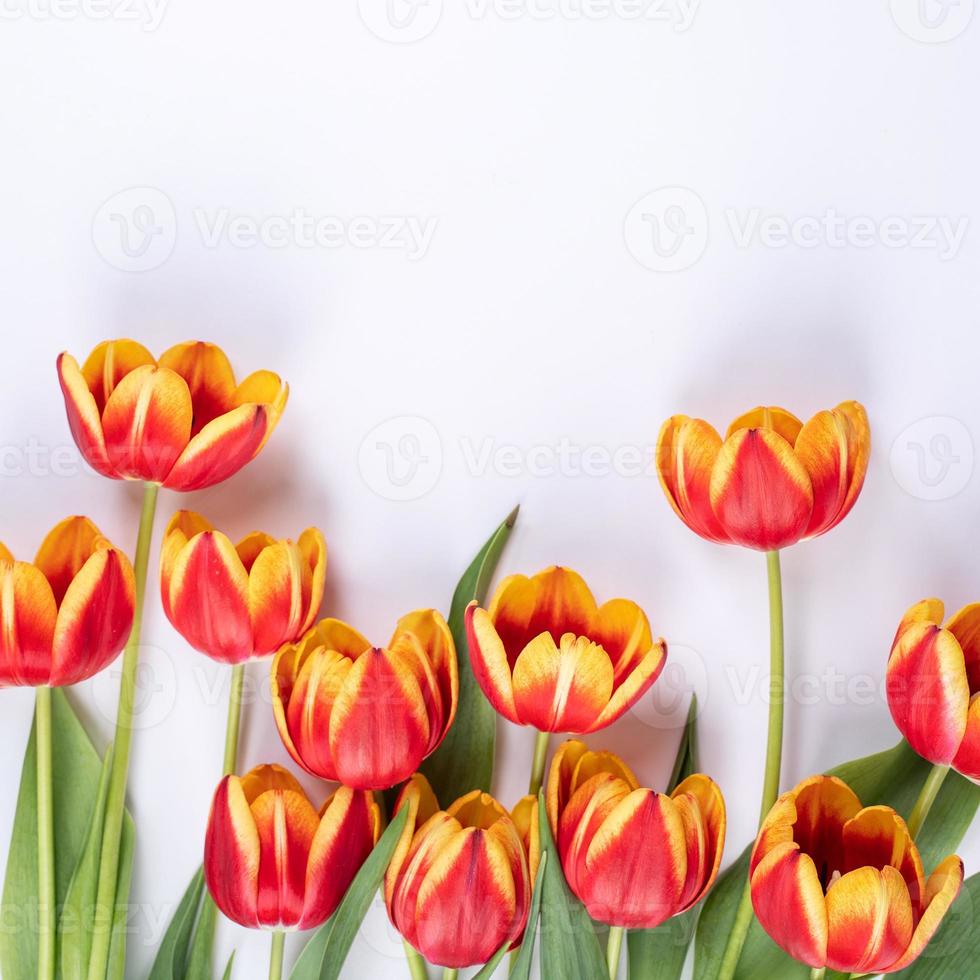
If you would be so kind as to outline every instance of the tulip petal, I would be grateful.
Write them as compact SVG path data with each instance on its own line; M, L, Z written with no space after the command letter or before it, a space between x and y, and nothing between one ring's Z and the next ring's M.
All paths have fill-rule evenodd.
M101 416L112 393L124 377L136 369L145 365L156 366L154 356L142 345L130 339L119 339L98 343L81 367L81 373L97 405L98 411Z
M396 627L390 646L393 648L401 635L409 633L418 639L425 662L431 665L431 673L442 705L441 722L433 731L433 738L441 742L455 718L458 701L458 661L451 631L444 617L437 610L425 609L410 613L400 619Z
M77 361L70 354L62 353L57 359L57 367L68 419L73 438L87 463L99 474L112 478L117 476L109 460L102 425L100 409L79 368Z
M9 550L1 541L0 543L0 562L5 561L12 564L15 560L12 553Z
M911 626L928 623L938 627L942 622L944 614L944 605L942 601L936 598L927 598L916 603L907 609L900 623L892 644L893 647L900 636L906 632Z
M246 377L238 386L233 396L232 405L237 406L249 404L258 404L268 407L270 415L270 433L277 423L284 409L288 399L289 389L275 372L260 369Z
M170 584L177 557L191 539L201 532L214 530L213 525L201 515L188 510L179 510L170 520L164 533L160 553L160 569L161 601L168 620L173 620L170 604Z
M203 489L221 482L234 474L257 455L270 432L269 409L261 405L246 404L218 417L207 424L189 441L170 471L164 483L167 488L185 492Z
M429 722L421 690L415 676L386 650L372 649L365 653L354 663L335 700L329 722L329 745L340 781L352 788L370 790L387 789L406 779L417 770L426 753L430 738Z
M913 911L907 888L901 876L894 868L886 866L882 871L872 867L862 867L845 874L830 887L826 896L828 924L827 964L833 970L858 973L877 973L891 964L906 950L913 933Z
M613 599L600 606L586 635L605 650L614 667L614 684L618 687L631 672L638 666L654 645L650 624L643 610L634 602L624 599Z
M317 616L323 597L327 564L327 545L323 534L316 527L309 527L302 532L297 542L300 550L311 570L310 596L306 613L300 632L304 633L311 627Z
M519 929L516 888L506 850L495 836L485 831L469 828L453 836L441 847L419 890L417 905L417 940L425 958L435 965L452 968L461 968L484 963Z
M411 850L417 829L424 825L439 812L439 805L431 785L422 773L415 773L405 784L399 794L392 811L392 816L397 815L406 806L409 811L407 819L385 874L384 893L385 901L391 916L395 886Z
M689 528L707 540L725 543L730 539L712 509L710 494L711 472L722 446L722 440L714 428L704 421L677 414L667 420L660 430L656 450L656 466L661 485L674 511Z
M104 546L108 543L95 524L86 517L75 516L64 519L48 533L38 551L33 564L42 571L51 586L56 603L60 605L69 586L78 572L100 545Z
M905 883L914 907L918 907L925 890L925 884L921 858L905 822L894 810L886 806L871 806L863 809L845 824L843 830L844 863L838 870L844 873L866 866L881 868L889 865L899 871Z
M740 429L724 441L712 471L710 490L711 507L733 543L759 550L778 550L797 542L805 533L813 507L813 493L809 476L788 442L771 429Z
M963 740L953 760L953 766L962 774L973 780L980 780L980 692L971 697L966 730Z
M929 943L958 894L963 881L964 871L962 861L956 856L950 856L943 860L929 877L927 884L925 910L915 929L910 944L904 954L884 972L897 972L911 964L922 952Z
M813 859L791 842L776 846L760 860L751 875L751 895L755 913L764 929L778 945L796 959L812 967L820 968L826 964L828 937L828 918L824 895Z
M381 820L380 811L371 794L355 791L341 786L326 805L310 849L305 886L305 903L299 927L303 929L315 928L326 920L336 909L359 869L371 852L379 836Z
M277 650L282 644L296 640L301 634L311 602L312 588L312 570L296 543L279 541L262 550L254 562L248 575L248 605L256 654L267 654Z
M253 637L248 608L248 578L232 543L222 532L205 531L196 535L179 553L174 562L169 581L169 617L174 626L192 647L223 663L236 664L248 660L254 653Z
M806 423L795 443L796 454L809 475L813 489L813 507L806 533L808 537L820 534L836 525L847 497L853 472L854 460L849 457L854 438L848 418L840 413L825 410L818 413Z
M418 637L412 633L403 633L395 639L388 649L392 661L400 664L415 677L428 718L429 742L426 748L426 756L434 751L441 742L448 727L446 720L452 706L444 703L439 683L433 667Z
M964 654L968 683L971 694L980 691L980 603L972 603L961 609L951 617L944 627L956 637ZM940 607L940 618L942 612Z
M190 391L193 407L192 434L196 435L206 424L231 409L236 386L232 367L223 351L216 345L199 341L194 341L175 345L159 357L159 366L168 368L181 376L185 381Z
M52 646L51 686L64 686L76 684L99 673L119 655L128 639L133 622L135 606L135 580L133 570L126 556L119 549L102 547L90 556L69 584L58 611Z
M739 430L761 428L768 429L782 436L790 445L794 445L803 427L802 421L790 412L778 406L759 406L742 414L731 423L726 433L726 439Z
M192 407L190 394L184 380L172 371L145 364L124 376L110 395L103 414L102 424L110 463L116 474L125 478L163 483L188 443L192 421Z
M891 652L887 667L886 684L889 707L895 723L916 752L935 764L950 764L964 738L970 695L963 652L952 632L927 623L910 626L898 639Z
M860 800L843 781L835 777L815 776L799 784L794 791L796 816L793 827L793 837L804 853L812 857L821 876L821 883L826 887L833 872L844 867L845 859L843 836L845 825L861 811Z
M688 848L687 878L680 902L680 911L684 911L700 901L717 878L723 854L726 831L726 808L720 789L709 777L695 773L680 783L671 795L683 820ZM692 860L692 854L698 859Z
M539 800L537 796L532 794L526 796L519 800L512 812L511 817L515 827L520 837L522 846L528 862L530 880L535 881L541 853L540 824L538 817Z
M597 921L628 928L654 928L678 911L687 875L688 852L683 821L677 806L667 797L645 788L630 793L603 822L589 845L584 880L580 874L579 883L583 890L582 899L591 917Z
M472 602L467 608L465 615L467 641L473 673L482 691L498 713L515 724L521 724L515 704L513 681L505 647L496 630L489 614Z
M218 907L226 917L245 927L255 928L259 925L257 901L260 860L260 837L239 777L231 776L224 779L215 794L208 823L205 847L204 866L209 891Z
M609 703L613 687L613 668L608 656L600 647L585 637L566 633L561 637L560 648L549 633L542 633L529 643L517 660L513 675L515 706L522 723L532 725L540 731L560 731L576 733L590 731Z
M667 655L665 642L660 638L648 651L642 660L614 691L611 698L589 730L595 732L613 723L635 704L646 693L659 677L666 663Z
M0 561L0 686L35 686L49 683L52 666L52 646L57 614L57 609L51 587L41 571L29 563Z

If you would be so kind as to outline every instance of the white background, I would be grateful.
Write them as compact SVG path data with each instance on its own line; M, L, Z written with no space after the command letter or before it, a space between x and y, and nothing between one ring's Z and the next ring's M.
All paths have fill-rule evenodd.
M948 9L928 0L923 22L915 2L681 4L458 2L386 7L381 0L282 3L171 0L161 11L144 0L4 0L0 34L3 371L0 416L3 541L26 558L65 513L86 512L120 545L133 546L140 488L98 478L80 467L66 424L53 361L65 347L82 359L100 338L132 335L155 351L194 337L222 343L240 373L272 367L290 381L293 397L262 457L224 485L189 497L162 493L156 534L178 506L198 508L236 538L254 528L292 537L311 522L325 530L331 554L324 607L382 643L399 614L427 604L446 607L458 576L495 524L519 501L522 516L500 570L531 572L556 561L582 571L599 597L635 597L673 647L667 675L632 714L591 742L620 750L650 786L668 777L690 684L702 694L701 766L723 785L730 811L729 859L751 838L762 779L768 626L763 556L700 541L673 516L648 465L659 425L673 411L703 416L723 428L734 414L763 401L806 415L851 397L868 405L875 443L866 488L851 516L830 534L784 554L789 678L803 684L788 707L783 785L898 740L879 690L891 637L905 606L930 593L954 608L980 597L980 487L972 457L980 426L976 113L980 36L970 0ZM149 591L141 709L130 794L139 834L130 976L144 977L162 925L200 858L205 817L221 760L226 672L187 648L163 617L155 581ZM2 691L0 841L8 838L32 692ZM384 912L376 908L354 946L345 977L407 977ZM509 805L523 792L533 733L502 724L498 795ZM258 697L245 722L242 765L285 760L266 698ZM110 734L117 674L76 690L74 699L100 746ZM264 977L268 937L222 927L221 954L239 947L238 977ZM377 227L435 229L426 248L383 247ZM281 223L303 215L326 230L317 243ZM980 835L962 845L969 874L980 866ZM249 671L258 692L267 668L255 663Z

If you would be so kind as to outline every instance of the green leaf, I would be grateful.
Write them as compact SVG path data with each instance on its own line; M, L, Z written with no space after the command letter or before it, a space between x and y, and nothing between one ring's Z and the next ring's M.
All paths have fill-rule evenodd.
M847 782L865 805L885 803L907 818L930 771L931 764L924 760L903 740L891 749L842 764L829 772ZM980 805L980 788L952 771L947 777L917 840L927 872L957 848ZM697 932L694 980L706 980L716 975L747 874L750 846L720 878L706 901ZM767 935L757 921L753 919L734 980L749 980L761 976L777 976L786 980L807 980L809 969L789 958Z
M945 980L975 976L980 955L980 875L973 875L965 881L961 892L945 917L936 934L917 960L907 969L892 975L897 980Z
M107 980L125 980L125 971L126 946L129 924L130 912L129 897L131 885L135 846L135 827L127 812L123 824L120 845L120 855L117 876L117 889L107 970Z
M217 920L217 908L209 894L205 893L202 906L197 921L187 969L183 980L211 980L212 974L213 953Z
M183 980L191 938L204 890L204 882L203 869L198 869L187 888L170 922L149 974L147 980Z
M671 918L655 929L629 930L627 940L630 980L679 980L687 954L687 950L694 935L700 906L696 906L681 915ZM698 708L696 697L693 696L676 756L667 791L671 793L687 777L699 771L696 723Z
M52 693L52 753L53 757L56 895L59 908L65 904L73 877L84 852L98 798L102 763L63 691L55 688ZM37 920L36 752L33 729L26 748L8 858L0 918L6 926L0 932L0 974L6 980L37 980L36 924ZM127 816L127 825L132 829L131 819Z
M459 703L455 721L439 749L422 764L421 769L431 784L438 799L448 803L477 788L490 793L494 766L496 727L496 713L483 694L472 672L468 655L464 617L466 608L471 601L483 602L501 554L517 518L519 508L515 508L489 539L461 578L453 596L448 622L454 638L459 666Z
M405 807L395 817L355 877L339 906L331 917L314 935L302 952L290 975L290 980L337 980L340 974L358 930L380 886L407 819L409 810Z
M580 980L585 977L600 978L608 975L608 969L590 918L585 908L571 892L566 883L556 851L545 809L543 794L539 794L539 818L542 856L548 855L540 890L542 906L540 915L541 975L549 980Z
M539 920L545 868L548 860L548 855L545 851L541 855L533 888L531 905L523 942L508 974L509 980L528 980L532 965L537 925ZM504 945L494 956L471 980L489 980L509 950L509 945Z
M235 956L235 952L232 952L231 956L230 956L221 980L230 980L232 973Z
M107 750L103 763L97 796L83 852L73 874L59 922L59 935L61 946L61 971L63 980L86 980L91 950L93 921L97 892L105 808L112 757L111 745Z

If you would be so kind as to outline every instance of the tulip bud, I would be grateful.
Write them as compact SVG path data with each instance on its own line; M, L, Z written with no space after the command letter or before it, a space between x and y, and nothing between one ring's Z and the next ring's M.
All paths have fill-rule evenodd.
M0 543L0 686L64 686L76 684L102 671L119 655L129 636L134 616L135 588L133 568L124 553L112 545L86 517L69 517L51 530L42 544L33 563L15 561L9 550Z
M291 756L310 773L360 789L387 789L407 779L442 742L455 716L458 700L458 667L452 635L444 618L434 610L419 610L400 619L388 648L376 648L352 628L335 619L324 619L296 644L286 645L278 652L272 667L273 706L280 735Z
M963 878L963 864L957 856L947 857L926 881L920 855L903 819L888 806L864 807L848 785L833 776L813 776L780 797L763 823L750 862L751 896L756 915L768 935L792 957L814 968L873 975L900 971L910 965L927 945L959 891Z
M165 533L161 551L161 593L163 608L170 622L191 646L220 662L234 664L271 653L302 635L312 624L322 599L326 564L326 543L317 528L307 528L296 542L275 539L259 531L248 535L236 546L203 517L190 511L180 511L172 518Z
M403 937L431 963L450 968L462 968L487 962L501 947L516 945L524 932L530 908L531 880L527 857L516 825L501 805L489 795L476 790L458 800L447 810L442 812L426 779L417 773L403 790L396 808L409 807L409 817L385 877L385 900L391 922Z
M726 820L724 800L716 784L706 776L696 774L683 781L669 797L640 787L630 768L614 754L590 752L581 741L566 741L555 755L549 772L546 801L548 816L568 885L596 921L628 929L652 928L692 907L704 896L717 877L724 847Z
M696 533L710 541L736 544L759 550L777 550L828 531L847 516L862 489L870 452L870 433L866 412L860 404L852 401L818 413L805 425L788 411L777 407L752 409L731 423L724 441L709 423L681 415L673 416L661 427L656 452L656 465L662 487L676 514Z
M81 367L69 353L59 355L57 366L72 434L84 458L98 473L111 478L153 482L178 491L198 490L226 480L259 453L279 420L288 398L288 388L272 371L256 371L238 384L226 355L215 345L195 341L173 346L157 360L143 346L129 339L99 343Z
M605 728L627 711L653 685L667 660L664 640L653 640L646 614L630 600L615 599L598 606L582 577L570 570L553 566L530 578L517 574L502 581L486 610L472 602L466 612L467 637L474 674L485 695L499 713L517 725L530 725L543 732L588 733Z
M218 908L231 920L247 928L282 929L311 929L323 923L333 912L379 838L383 818L373 795L340 787L317 812L294 777L278 765L257 766L243 777L225 776L215 793L207 828L204 865L208 888Z

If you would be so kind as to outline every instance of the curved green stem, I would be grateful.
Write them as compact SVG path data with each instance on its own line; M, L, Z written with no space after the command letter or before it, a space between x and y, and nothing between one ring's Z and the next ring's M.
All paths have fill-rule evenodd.
M810 980L821 980L825 977L826 971L826 967L822 968L812 968L810 972Z
M403 940L403 946L410 974L413 980L428 980L428 975L424 958L407 942Z
M113 752L106 806L95 913L97 921L104 924L94 932L87 980L104 980L107 969L117 891L120 844L125 811L125 801L132 733L140 638L148 562L159 484L145 483L134 564L135 580L135 606L132 630L124 652Z
M443 980L458 980L459 970L455 968L445 968L443 974Z
M281 980L283 971L284 952L285 942L285 933L281 930L277 930L272 933L272 941L270 957L269 980Z
M223 766L223 775L233 775L236 771L239 739L242 710L242 697L245 668L245 663L235 665L232 669Z
M607 963L609 976L610 980L617 980L624 930L622 927L616 927L614 926L609 929L607 944Z
M537 796L542 786L549 745L550 733L538 731L536 735L529 786L529 795Z
M37 784L38 904L39 926L37 972L38 980L53 980L55 975L56 909L54 832L53 813L52 734L52 694L50 686L36 687L36 713L35 717L36 737Z
M767 750L760 814L760 826L777 799L780 783L785 693L784 634L783 611L780 559L778 551L771 551L766 554L770 616L770 689ZM749 882L746 882L724 953L717 980L733 980L753 915Z
M908 820L908 829L913 840L917 837L935 801L950 770L950 766L934 765L925 781Z

